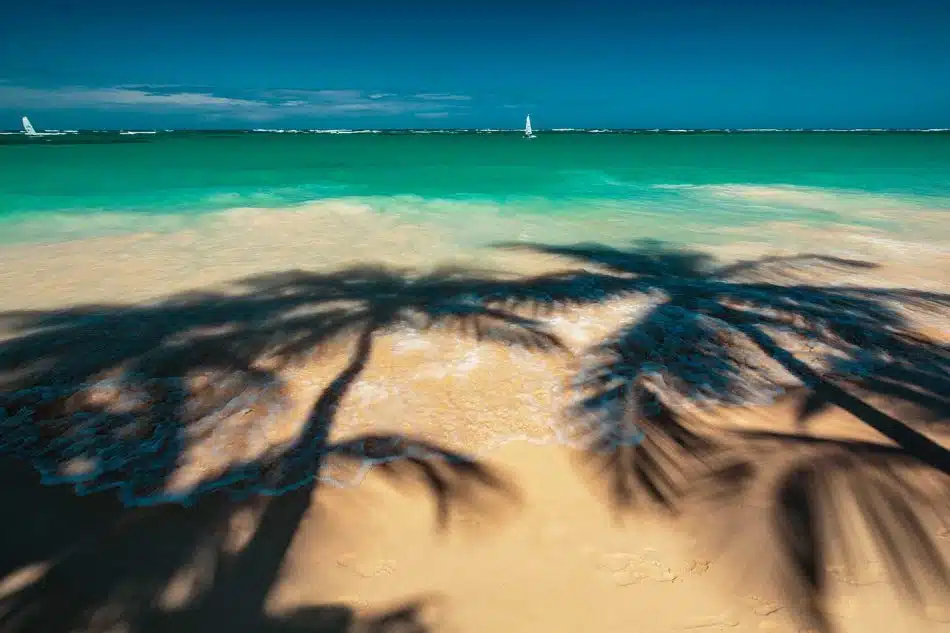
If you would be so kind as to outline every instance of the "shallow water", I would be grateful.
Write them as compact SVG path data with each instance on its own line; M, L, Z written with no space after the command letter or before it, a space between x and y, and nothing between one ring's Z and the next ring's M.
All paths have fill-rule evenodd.
M940 244L948 235L946 218L950 208L950 133L851 133L631 134L543 133L530 142L513 133L319 134L159 132L153 135L82 134L30 139L15 135L0 136L0 243L47 242L131 232L172 232L194 227L215 213L252 208L262 213L288 207L317 216L329 210L366 213L433 228L460 247L480 246L493 241L519 239L552 241L657 239L685 244L717 244L749 241L750 237L794 248L811 238L793 237L783 228L793 222L801 231L846 229L883 238Z

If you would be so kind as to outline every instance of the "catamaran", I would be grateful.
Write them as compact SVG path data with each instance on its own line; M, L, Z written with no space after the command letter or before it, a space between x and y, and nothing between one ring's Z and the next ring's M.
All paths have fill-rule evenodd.
M525 124L525 128L524 133L526 138L535 138L535 135L533 133L531 124L530 115L527 115Z

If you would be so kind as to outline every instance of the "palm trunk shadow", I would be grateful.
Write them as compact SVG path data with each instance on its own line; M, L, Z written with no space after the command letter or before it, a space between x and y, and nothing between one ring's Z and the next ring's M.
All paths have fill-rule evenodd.
M279 485L296 488L289 492L275 497L269 501L250 542L232 559L222 558L214 576L214 585L184 616L182 630L207 630L212 627L233 632L270 630L276 626L265 615L266 601L278 577L291 544L310 507L313 496L318 487L318 475L327 451L327 440L334 415L346 393L366 366L371 354L373 329L369 324L360 334L350 362L322 393L312 408L300 437L291 449L300 469L286 473ZM303 478L304 484L300 487L287 481L286 475Z
M825 399L847 411L904 449L922 462L945 474L950 475L950 450L912 428L897 418L893 417L853 395L832 382L823 378L810 367L779 346L775 340L758 328L748 327L743 330L755 344L767 354L778 361L792 373L815 391L816 397Z
M945 531L950 451L917 430L918 415L890 414L863 400L861 388L876 396L898 396L937 420L945 419L950 346L915 336L915 315L950 311L950 294L892 288L816 285L815 273L829 268L836 273L875 268L873 264L817 255L769 258L721 266L699 254L645 244L625 251L594 244L568 246L522 245L526 249L580 261L583 268L541 279L518 296L525 303L559 307L594 305L634 297L646 305L593 349L592 369L579 372L574 386L581 398L568 420L584 433L593 432L593 447L613 449L584 456L599 468L598 483L612 493L610 500L620 509L629 511L640 496L659 501L663 509L682 499L699 536L712 539L713 551L738 557L727 565L742 583L773 583L801 626L829 633L835 624L829 610L833 575L843 579L859 565L854 553L871 554L917 607L926 606L930 590L937 589L937 604L945 603L950 574L936 538L944 536L929 521L941 521ZM713 450L691 450L695 445L677 443L681 426L677 417L660 417L631 387L647 386L651 395L687 414L695 404L754 406L773 403L789 373L801 380L810 396L799 410L800 421L830 406L840 407L887 438L871 449L838 440L777 433L768 441L709 425ZM615 429L639 428L632 444L616 446ZM801 359L794 349L803 345L821 358L818 365ZM750 577L764 567L769 575L757 582ZM888 375L878 370L886 363L895 364ZM774 565L762 564L768 555L778 555ZM762 352L774 362L763 363ZM823 362L831 371L816 368Z
M214 627L233 632L264 630L266 601L278 577L291 544L310 506L312 496L316 486L312 484L287 494L271 499L268 503L251 540L233 559L223 555L214 573L213 587L191 607L172 628L185 631L209 630ZM167 624L154 632L169 630Z
M349 390L366 367L371 357L375 325L369 322L362 330L357 340L355 349L348 365L327 387L313 407L297 445L311 449L325 449L332 421L340 404Z

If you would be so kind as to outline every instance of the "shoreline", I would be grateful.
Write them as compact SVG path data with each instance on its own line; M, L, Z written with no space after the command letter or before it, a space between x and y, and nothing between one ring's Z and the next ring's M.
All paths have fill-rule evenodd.
M536 254L530 256L497 249L497 243L509 242L553 244L598 243L620 249L657 239L654 225L638 223L637 217L503 216L493 212L480 217L380 213L364 206L330 203L293 209L237 209L196 217L168 232L135 232L48 243L0 245L0 309L112 300L137 301L197 288L214 287L248 275L299 268L324 272L370 261L381 265L428 270L445 264L532 274L565 266L565 261ZM671 247L705 252L724 262L756 257L808 253L863 259L885 266L895 282L937 288L950 277L950 227L941 211L919 215L917 228L901 235L837 224L813 227L790 221L771 221L745 227L715 227L691 240L666 242Z
M242 192L208 190L202 199L181 199L175 207L150 209L128 200L128 207L23 211L0 218L7 235L0 249L68 243L90 239L121 238L139 234L171 235L190 231L207 232L211 227L239 229L241 222L264 224L294 215L307 216L314 222L333 221L335 216L353 216L429 226L468 248L476 244L462 229L483 224L493 237L518 235L522 224L534 233L544 233L543 223L554 224L547 232L551 236L572 234L588 222L598 227L581 231L585 240L598 241L616 238L616 225L623 225L631 235L675 242L688 247L695 242L708 246L727 245L746 235L796 250L823 231L858 232L870 239L931 243L938 251L950 250L950 234L945 221L950 213L950 198L934 194L878 192L854 189L786 184L643 184L598 170L563 170L563 178L573 182L563 191L521 196L480 194L441 197L433 194L345 195L345 184L271 186ZM340 189L340 195L330 196L304 192L316 188ZM790 241L785 229L812 234ZM680 226L671 233L670 222Z

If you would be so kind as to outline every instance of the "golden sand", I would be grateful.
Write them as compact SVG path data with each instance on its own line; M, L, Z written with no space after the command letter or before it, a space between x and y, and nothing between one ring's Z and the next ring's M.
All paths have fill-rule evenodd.
M824 408L803 431L794 421L807 394L793 392L769 407L716 409L699 415L705 429L729 447L723 457L756 466L751 492L727 500L690 499L676 518L652 511L617 513L603 474L582 466L582 451L565 446L565 409L574 397L568 386L581 352L624 322L632 306L621 302L553 314L553 326L569 350L529 353L471 341L450 331L391 331L375 336L369 361L335 413L331 442L362 436L396 434L476 457L490 475L475 477L396 464L362 473L353 461L330 459L324 469L337 480L359 482L353 487L320 486L314 491L232 505L214 497L191 508L164 507L122 510L108 494L77 498L68 487L42 487L20 466L8 464L0 499L11 515L4 523L0 574L0 632L145 631L511 632L805 632L809 627L807 602L820 596L820 610L845 632L950 631L950 598L928 585L920 547L896 543L912 581L895 574L900 567L855 520L834 537L852 540L849 548L827 543L829 554L816 563L826 581L809 588L779 521L798 472L838 459L846 473L850 459L831 443L798 443L793 451L777 440L730 441L736 429L888 444L858 419L837 407ZM427 270L439 262L535 275L573 266L553 256L459 248L427 227L342 214L319 222L300 214L230 216L212 230L93 239L55 245L5 247L0 253L0 300L3 310L45 310L80 304L129 304L209 287L237 293L231 282L249 275L292 270L331 271L364 261ZM277 445L296 436L309 409L352 358L353 341L345 341L283 371L288 399L266 442ZM950 258L930 255L919 261L908 258L847 278L849 284L948 289ZM921 534L950 562L950 515L925 501L927 490L938 500L947 478L904 463L898 468L922 497L908 502L921 513ZM215 470L260 454L236 421L223 452L198 441L170 485L186 488ZM817 521L858 516L853 500L827 493ZM926 413L894 398L867 398L874 406L910 422ZM771 251L748 245L715 250L719 258L737 260ZM906 590L921 586L920 608L914 610ZM850 483L872 489L880 472L869 466L867 483ZM947 340L946 328L930 323L928 335Z

